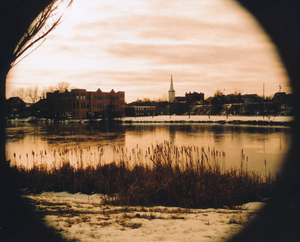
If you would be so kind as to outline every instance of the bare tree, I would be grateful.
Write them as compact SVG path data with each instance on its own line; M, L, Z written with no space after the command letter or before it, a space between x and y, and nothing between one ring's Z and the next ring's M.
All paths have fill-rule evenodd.
M241 89L237 88L235 88L235 91L231 94L237 95L241 95L242 91Z
M20 88L19 88L13 91L12 94L13 97L18 97L24 101L26 100L26 89L22 87Z
M156 99L154 99L154 101L159 102L164 102L168 101L168 99L167 94L163 94L162 96Z
M0 113L5 113L5 102L6 78L9 71L13 67L38 47L45 39L47 35L61 23L63 14L59 12L59 7L64 6L67 8L71 6L73 0L28 0L24 1L14 0L10 0L6 1L1 1L0 14L0 21L1 43L0 47L1 51L0 60ZM0 118L0 127L5 122L4 118Z
M217 89L214 94L215 98L217 96L222 96L223 94L223 92L219 89Z
M142 99L138 98L137 97L136 102L150 102L153 101L149 98L144 98Z
M41 12L37 18L31 25L24 34L20 41L16 47L14 52L11 58L11 62L10 67L11 68L18 64L22 60L27 57L30 53L40 46L45 40L45 37L57 27L61 22L63 15L58 13L58 8L65 4L66 8L70 7L73 1L74 0L54 0ZM37 46L33 49L31 48ZM31 51L28 53L29 49ZM52 23L49 22L52 20ZM38 44L38 46L35 45Z
M30 87L26 89L26 96L31 103L36 103L39 99L40 97L38 89L38 86L34 86L36 87Z
M54 6L58 6L62 0L5 0L0 2L0 32L1 34L0 43L0 113L5 114L6 97L5 95L7 74L13 66L23 58L39 43L58 25L61 20L59 15L50 14ZM18 194L16 186L7 163L5 145L6 141L5 136L6 121L4 115L0 115L0 181L0 192L1 196L0 203L0 211L1 217L0 221L1 233L0 237L5 240L28 240L26 241L36 240L44 241L46 236L35 236L36 228L29 223L35 224L39 221L31 220L27 223L28 218L19 208L24 204ZM40 31L47 23L46 18L50 20L54 19L54 26L47 29L42 33ZM47 240L60 240L57 238L49 239L47 235ZM24 231L23 227L24 223L28 225ZM10 232L13 227L15 229L15 233ZM71 4L72 0L64 0L67 2ZM45 230L41 226L41 231ZM22 222L16 223L17 220ZM37 21L33 21L37 17Z
M47 93L49 92L53 92L57 90L58 89L54 86L50 86L48 87L44 87L42 91L40 93L40 97L41 99L45 99L47 97Z
M59 83L55 86L51 86L43 88L43 89L40 93L40 97L41 99L45 99L47 97L47 93L50 92L56 92L54 91L64 92L65 90L69 90L70 86L70 83L66 82L61 82Z
M66 82L60 82L57 84L55 89L60 92L65 92L66 89L67 91L70 86L70 83Z
M43 89L40 93L40 97L41 99L45 99L46 97L47 91L48 93L47 88L43 88Z
M47 92L56 92L54 91L64 92L64 91L69 89L70 85L70 83L66 82L60 82L55 86L51 86L43 88L41 91L38 88L38 86L26 88L19 88L15 90L12 92L12 96L21 98L24 101L28 101L34 103L38 101L40 99L45 99L47 95Z

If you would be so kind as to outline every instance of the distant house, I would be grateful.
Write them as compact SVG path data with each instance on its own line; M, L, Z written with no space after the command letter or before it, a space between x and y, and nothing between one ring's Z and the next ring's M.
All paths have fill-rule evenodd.
M226 94L225 100L226 98L226 103L231 104L235 104L242 103L243 101L242 95L240 94L228 94L227 96Z
M126 108L126 116L151 116L155 115L156 107L156 103L154 102L144 102L138 101L140 102L133 102L127 105Z
M48 116L47 103L47 99L40 99L39 101L34 104L31 105L31 108L33 115L34 116L38 118L48 117L46 116Z
M249 104L256 103L264 100L256 94L245 94L241 96L243 97L242 98L245 104Z
M139 106L134 106L135 111L135 115L138 116L153 116L155 113L155 106L148 105L146 106L141 106L137 105Z
M123 117L125 114L125 92L122 91L118 92L111 90L111 92L103 92L99 89L94 92L88 91L85 89L73 89L70 91L66 91L62 93L58 92L47 93L47 108L49 117L60 118L86 119L89 118L104 118Z
M174 102L186 102L186 97L184 96L176 96Z
M204 93L192 92L194 93L188 92L190 93L186 93L185 96L186 102L189 103L202 102L203 104L204 98Z
M199 102L203 103L204 99L204 93L200 93L194 92L193 93L189 92L190 93L186 93L185 96L176 96L174 102L186 103L190 104Z
M291 103L292 96L291 94L287 94L284 92L279 92L275 93L272 99L273 102L276 103L283 103L287 104Z
M21 98L17 97L12 97L7 100L6 101L6 116L10 118L24 118L26 114L26 104Z

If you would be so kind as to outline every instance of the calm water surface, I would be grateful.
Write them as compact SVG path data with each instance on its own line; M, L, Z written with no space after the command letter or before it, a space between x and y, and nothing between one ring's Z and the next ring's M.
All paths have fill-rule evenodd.
M283 161L285 156L289 150L291 135L291 129L287 127L247 126L241 126L213 124L185 124L181 125L173 124L146 124L124 125L111 127L99 125L83 124L67 124L35 125L25 124L16 126L12 125L7 127L6 136L6 153L7 159L10 159L12 164L21 165L28 167L41 164L56 165L66 159L76 166L81 159L86 165L91 164L93 165L99 162L110 162L119 158L117 150L123 149L124 151L132 161L137 161L137 152L140 152L141 161L149 162L145 158L149 147L167 141L173 146L183 146L204 147L205 151L214 149L219 151L225 152L225 156L221 161L226 170L234 167L239 168L241 163L241 157L242 149L248 161L243 164L249 170L254 170L263 173L269 171L273 173L280 170Z

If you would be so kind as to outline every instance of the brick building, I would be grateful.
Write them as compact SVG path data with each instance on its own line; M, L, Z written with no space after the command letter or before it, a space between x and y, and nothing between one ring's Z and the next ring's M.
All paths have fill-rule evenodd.
M111 92L103 92L99 89L94 92L88 91L85 89L73 89L70 91L66 90L66 91L62 93L58 92L47 93L47 104L48 116L52 118L62 118L85 119L105 118L122 117L125 115L125 92L122 91L116 92L112 89Z

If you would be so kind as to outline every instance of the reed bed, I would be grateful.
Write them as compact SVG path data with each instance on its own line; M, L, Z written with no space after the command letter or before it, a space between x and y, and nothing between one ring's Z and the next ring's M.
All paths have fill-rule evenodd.
M193 146L185 146L177 147L166 141L159 144L153 144L142 152L138 145L130 151L121 147L114 147L112 162L104 162L102 158L104 150L100 148L98 154L94 154L98 160L83 162L84 158L80 150L76 153L77 161L71 161L67 150L61 151L51 166L44 164L34 165L30 168L22 166L13 166L12 170L23 188L27 188L30 192L39 193L45 191L67 191L73 193L79 192L88 194L97 193L106 194L110 196L109 202L118 205L130 205L149 206L156 205L198 208L213 207L217 208L226 207L231 207L252 201L259 201L263 198L275 196L276 188L276 179L271 178L271 174L262 175L247 170L247 158L241 151L241 164L240 168L225 169L226 154L215 149Z

